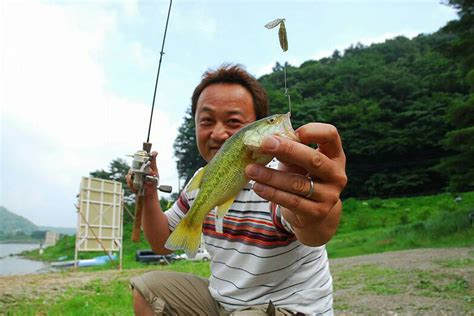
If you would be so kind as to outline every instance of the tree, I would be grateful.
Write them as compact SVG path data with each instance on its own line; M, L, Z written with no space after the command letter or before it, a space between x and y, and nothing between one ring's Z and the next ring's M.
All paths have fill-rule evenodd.
M447 133L443 142L446 148L452 151L452 155L442 160L437 169L449 179L447 189L452 192L458 192L474 190L474 94L470 94L469 99L454 102L449 106L447 117L449 121L453 124L454 128Z
M474 13L474 0L448 0L444 2L455 8L458 12L459 20L449 22L443 29L443 31L454 34L456 37L446 49L453 57L462 58L465 65L465 71L467 72L474 68Z
M40 240L44 240L46 235L46 231L36 230L31 233L31 237L34 239Z
M184 121L178 130L178 135L174 143L174 153L177 159L177 168L180 179L185 179L184 183L188 182L196 170L206 164L205 160L201 156L197 148L194 121L191 112L191 108L189 108L185 114Z
M444 46L445 53L452 58L459 59L463 65L462 72L466 84L465 85L470 88L470 94L456 98L449 105L446 118L451 127L442 142L446 149L450 151L451 155L442 160L435 168L449 179L447 189L451 191L466 191L474 189L474 72L474 0L449 0L445 2L455 8L458 12L459 20L449 22L442 30L446 33L454 35L454 39L449 44Z

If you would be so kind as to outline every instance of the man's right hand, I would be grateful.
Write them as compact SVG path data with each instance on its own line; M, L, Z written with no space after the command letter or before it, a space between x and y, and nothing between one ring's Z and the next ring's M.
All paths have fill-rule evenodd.
M155 150L151 154L150 166L149 170L150 171L146 174L155 177L159 177L158 172L158 170L156 162L156 158L158 154ZM138 193L139 188L135 188L133 185L133 177L136 175L132 172L131 168L125 178L126 178L127 185L135 194ZM151 193L156 192L156 186L154 182L149 180L145 180L144 185L144 191L145 195L147 195Z

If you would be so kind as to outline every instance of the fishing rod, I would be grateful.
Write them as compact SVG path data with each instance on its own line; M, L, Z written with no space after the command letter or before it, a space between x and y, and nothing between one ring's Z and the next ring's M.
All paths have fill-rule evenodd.
M164 48L172 4L172 0L170 1L164 33L162 43L155 84L152 104L146 142L143 143L142 150L138 150L133 156L132 166L131 169L133 176L133 187L137 189L135 205L135 215L132 233L132 240L136 242L140 241L143 205L144 199L144 185L145 181L152 181L155 185L157 189L163 192L169 193L172 191L172 187L168 185L159 185L159 176L152 176L148 175L150 171L151 159L151 154L150 154L152 145L149 141L156 97L157 88L160 74L162 59L164 52Z

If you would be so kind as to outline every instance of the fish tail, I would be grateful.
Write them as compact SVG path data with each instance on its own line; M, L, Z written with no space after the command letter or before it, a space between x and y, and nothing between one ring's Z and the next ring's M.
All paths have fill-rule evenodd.
M180 249L184 250L187 256L191 258L195 257L201 242L202 226L202 222L198 221L191 221L185 216L180 222L175 229L168 238L165 244L165 247L170 250L176 250Z

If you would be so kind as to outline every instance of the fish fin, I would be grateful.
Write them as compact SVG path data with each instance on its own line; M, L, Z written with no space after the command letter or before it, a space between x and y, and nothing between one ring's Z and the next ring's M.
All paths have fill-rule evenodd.
M202 222L198 222L194 223L190 221L186 216L180 222L175 229L168 238L165 244L165 248L172 250L176 250L181 249L185 251L186 255L190 258L194 258L196 255L201 242L202 226Z
M202 168L201 168L192 179L187 188L187 192L189 192L197 189L200 188L203 176L205 172L207 166L206 166Z
M235 199L235 197L232 197L232 198L218 206L216 214L217 214L217 217L222 218L224 217L230 208L233 203Z

